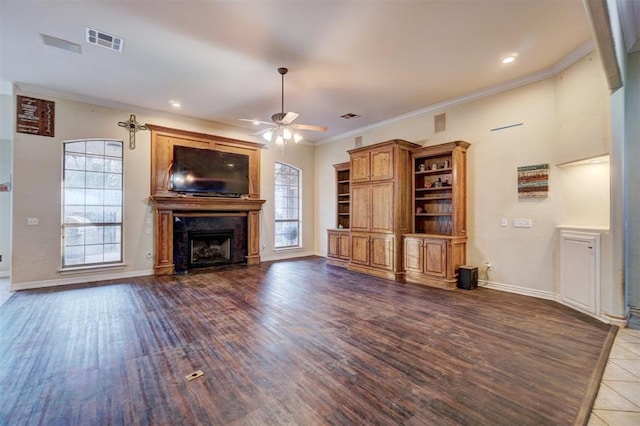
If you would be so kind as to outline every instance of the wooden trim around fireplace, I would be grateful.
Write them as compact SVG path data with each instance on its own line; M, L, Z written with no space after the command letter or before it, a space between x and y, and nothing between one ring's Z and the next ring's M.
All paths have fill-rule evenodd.
M155 229L154 238L155 246L154 271L156 275L175 274L173 254L173 230L174 216L186 215L195 216L227 215L232 216L247 216L247 264L260 264L259 216L264 200L259 199L260 153L261 144L152 125L147 125L151 130L151 200L155 207ZM173 162L173 149L174 145L187 146L243 154L249 156L249 195L245 198L208 197L204 196L187 196L171 192L168 188L170 168Z

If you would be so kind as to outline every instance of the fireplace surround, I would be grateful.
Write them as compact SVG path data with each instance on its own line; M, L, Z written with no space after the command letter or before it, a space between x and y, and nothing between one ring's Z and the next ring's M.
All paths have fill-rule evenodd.
M173 254L175 273L183 273L193 269L247 263L247 217L243 215L213 215L197 217L174 215Z
M151 131L151 193L150 200L154 207L154 274L159 275L172 274L190 269L190 254L176 250L183 244L188 245L188 234L182 234L176 240L176 233L183 232L185 225L193 231L219 232L223 230L233 230L233 241L230 250L230 263L260 264L259 220L261 207L266 201L259 199L260 187L260 144L228 138L147 124ZM173 158L173 149L176 145L241 154L249 156L249 193L239 198L213 197L181 194L171 191L168 185ZM210 241L207 247L212 250L220 248L216 241Z

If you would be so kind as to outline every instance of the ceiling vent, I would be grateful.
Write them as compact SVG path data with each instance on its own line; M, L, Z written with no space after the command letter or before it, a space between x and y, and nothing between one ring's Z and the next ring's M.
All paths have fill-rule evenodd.
M340 117L344 119L348 120L360 117L361 116L353 113L348 113L340 116Z
M118 52L122 52L124 41L122 38L94 29L86 27L86 42L92 44L107 48Z
M62 39L41 33L42 40L45 45L58 48L69 51L75 53L81 53L81 45Z

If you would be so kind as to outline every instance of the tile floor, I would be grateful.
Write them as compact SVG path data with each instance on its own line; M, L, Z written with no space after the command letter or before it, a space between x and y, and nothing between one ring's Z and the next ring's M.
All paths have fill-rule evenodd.
M640 329L625 328L618 331L603 377L599 392L594 404L592 413L588 423L589 426L632 426L640 425ZM0 306L15 293L9 291L9 278L0 278Z
M593 426L609 425L614 426L640 425L640 329L623 328L619 330L615 339L603 377L598 394L596 398L588 425Z

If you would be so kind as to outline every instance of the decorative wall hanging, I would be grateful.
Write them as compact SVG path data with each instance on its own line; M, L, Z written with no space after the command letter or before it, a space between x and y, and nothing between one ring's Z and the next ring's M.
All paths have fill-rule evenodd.
M539 165L523 166L518 167L518 198L543 198L548 196L549 188L548 184L549 170L549 164L537 164Z
M54 137L55 111L55 102L17 95L17 113L16 132L43 136Z
M148 126L138 123L134 114L131 114L128 121L124 121L118 122L119 127L128 128L130 138L129 139L129 149L134 150L136 142L135 137L136 132L142 130L148 130Z

